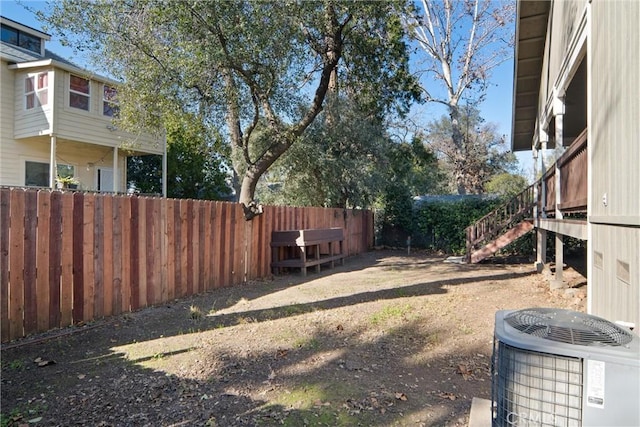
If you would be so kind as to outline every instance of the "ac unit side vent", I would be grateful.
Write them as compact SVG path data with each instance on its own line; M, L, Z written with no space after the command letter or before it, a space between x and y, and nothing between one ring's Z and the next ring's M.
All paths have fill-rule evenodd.
M583 366L582 359L548 354L526 350L510 346L499 341L493 355L492 402L492 426L497 427L532 426L549 427L580 427L582 423Z
M632 339L632 335L627 331L610 322L600 318L582 313L548 308L537 308L515 311L505 316L505 321L514 328L523 333L552 341L577 345L583 345L620 346L628 344Z

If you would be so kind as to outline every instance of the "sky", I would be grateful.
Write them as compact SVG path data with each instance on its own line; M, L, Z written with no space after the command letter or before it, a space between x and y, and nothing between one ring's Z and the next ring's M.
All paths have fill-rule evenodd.
M492 83L487 92L486 99L479 107L483 118L488 122L497 123L499 135L505 135L507 141L510 141L512 116L513 76L513 58L493 70ZM39 10L44 10L48 4L44 0L36 1L9 0L0 0L0 15L41 31L42 23L38 21L34 14L24 7ZM70 48L63 46L57 41L54 35L46 45L47 49L81 66L85 66L86 60ZM533 181L533 163L530 151L515 153L518 159L521 172L529 181ZM420 106L415 109L417 115L431 116L427 121L438 118L446 112L435 106Z

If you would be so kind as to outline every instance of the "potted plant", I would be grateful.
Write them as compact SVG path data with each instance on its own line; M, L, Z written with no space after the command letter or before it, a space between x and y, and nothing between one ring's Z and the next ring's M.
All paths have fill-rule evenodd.
M75 177L71 176L57 176L56 180L57 188L60 189L70 188L71 189L75 189L79 183L79 182Z

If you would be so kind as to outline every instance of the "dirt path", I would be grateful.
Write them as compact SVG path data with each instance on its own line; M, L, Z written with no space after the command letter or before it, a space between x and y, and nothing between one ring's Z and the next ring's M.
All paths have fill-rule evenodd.
M185 426L405 426L466 425L472 396L489 398L494 311L546 305L583 310L585 279L569 268L564 277L580 291L569 299L549 292L544 276L533 274L532 265L458 265L421 254L406 256L399 252L381 251L347 259L344 266L303 278L295 274L271 281L248 284L106 320L57 338L34 337L2 350L2 425Z

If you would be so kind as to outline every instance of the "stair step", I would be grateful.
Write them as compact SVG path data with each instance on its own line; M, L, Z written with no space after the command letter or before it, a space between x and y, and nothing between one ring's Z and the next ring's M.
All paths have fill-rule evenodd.
M487 258L517 239L524 235L528 232L533 229L533 222L529 220L525 220L512 228L493 241L471 254L470 262L475 263L479 262Z

